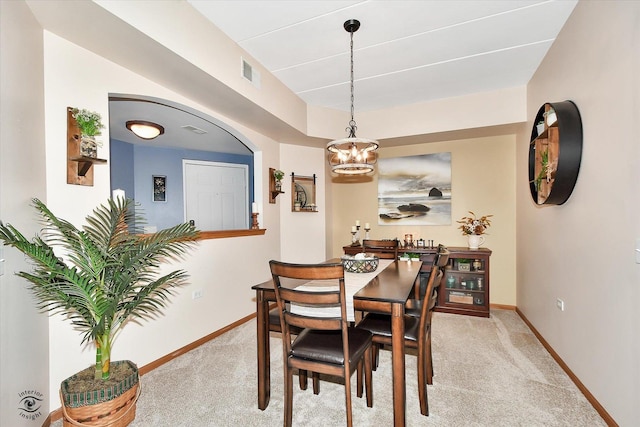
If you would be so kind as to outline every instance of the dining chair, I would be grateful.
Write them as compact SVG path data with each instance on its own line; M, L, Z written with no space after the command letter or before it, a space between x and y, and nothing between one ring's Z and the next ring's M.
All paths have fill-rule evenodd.
M429 299L425 299L426 287L426 283L421 281L417 289L417 298L408 299L405 305L405 314L417 317L421 316L421 311L422 301L429 301L429 304L435 305L437 300L438 290L440 283L434 283L432 294ZM448 263L450 253L444 245L439 244L432 265L439 267L442 271Z
M405 314L410 316L419 317L422 312L422 306L423 302L427 302L429 306L427 311L428 315L426 331L427 332L426 343L426 355L428 360L427 369L427 384L431 385L433 380L433 360L431 336L431 322L433 314L433 309L437 303L438 291L440 284L439 280L433 284L433 289L429 298L426 298L426 284L424 287L420 286L419 294L419 298L407 300L405 307ZM439 267L444 275L444 269L449 260L449 251L444 245L440 244L434 258L433 265Z
M398 259L398 240L396 239L375 240L371 239L363 239L363 252L375 254L377 256L382 259Z
M293 264L271 260L270 264L282 332L284 376L284 427L292 426L293 386L293 369L309 371L314 373L314 394L317 374L333 375L344 379L347 425L352 427L351 377L356 370L364 369L367 406L373 407L373 391L371 381L371 360L372 334L367 330L350 326L347 318L344 270L342 263L312 264ZM358 373L357 396L362 397L360 377ZM303 330L294 338L291 330L294 326Z
M421 308L421 313L419 317L404 315L405 329L405 347L418 349L417 364L418 390L421 414L428 416L427 380L428 370L431 363L430 356L428 349L427 338L430 334L430 316L428 312L430 305L423 301ZM390 345L392 341L391 316L384 314L368 313L357 326L360 328L368 330L373 334L374 346ZM443 273L439 266L434 265L429 275L425 295L431 295L434 285L442 279Z
M276 305L276 307L270 310L268 314L268 328L270 332L282 333L282 330L280 322L279 311ZM308 384L307 377L308 379L308 374L306 370L299 370L299 386L301 390L306 390ZM291 327L290 332L293 335L298 335L303 329L296 327ZM317 394L319 393L319 385L314 382L314 393Z

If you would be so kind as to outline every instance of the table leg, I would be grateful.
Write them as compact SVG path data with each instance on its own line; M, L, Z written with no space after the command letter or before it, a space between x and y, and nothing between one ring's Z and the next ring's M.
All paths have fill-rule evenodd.
M393 373L392 377L393 391L394 425L396 427L405 425L406 395L405 372L405 354L404 331L404 304L398 303L393 303L392 308L391 320L392 322L392 365Z
M268 302L265 298L263 291L256 290L257 318L257 355L258 387L258 407L262 410L266 409L269 403L270 397L270 352L268 320L269 306Z

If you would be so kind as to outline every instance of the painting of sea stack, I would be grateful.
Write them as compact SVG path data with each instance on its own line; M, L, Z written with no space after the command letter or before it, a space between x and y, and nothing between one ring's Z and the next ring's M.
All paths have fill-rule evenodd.
M451 152L413 156L378 159L378 225L451 225Z

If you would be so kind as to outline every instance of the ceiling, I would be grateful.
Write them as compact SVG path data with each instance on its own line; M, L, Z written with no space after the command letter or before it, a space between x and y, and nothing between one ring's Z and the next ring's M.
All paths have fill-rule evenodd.
M485 1L481 0L441 1L286 1L215 1L187 0L191 4L308 104L349 111L350 97L349 81L350 77L349 33L342 26L347 19L358 19L362 25L354 35L354 64L356 112L382 109L408 104L526 85L532 76L578 1Z
M255 67L257 61L308 104L348 111L350 107L350 74L349 33L343 29L344 20L358 19L362 25L354 35L355 117L357 122L358 111L376 110L427 101L526 85L534 73L576 4L578 0L546 1L486 1L482 0L460 1L320 1L312 0L244 1L240 0L222 1L186 0L251 55L246 60ZM144 111L150 104L128 105L126 112L110 106L111 119L123 120L122 125L112 126L112 136L127 142L141 142L124 129L124 121L131 119L160 121L147 116L158 111ZM167 134L157 139L171 136L169 129L189 124L201 128L211 124L196 122L197 118L182 115L162 117ZM178 133L188 147L198 149L198 136L186 132ZM230 137L224 132L219 137Z

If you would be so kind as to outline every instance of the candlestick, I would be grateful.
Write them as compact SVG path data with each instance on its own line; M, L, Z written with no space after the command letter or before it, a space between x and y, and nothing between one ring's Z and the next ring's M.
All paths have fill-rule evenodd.
M252 204L252 213L258 213L258 209L257 204L258 203L254 202Z
M370 239L369 232L371 228L370 227L369 223L365 223L365 229L364 227L365 232L365 236L364 239L368 240Z
M359 241L357 237L356 236L357 231L353 231L353 230L351 231L352 237L352 246L356 246L359 245Z
M252 224L251 229L259 229L258 217L259 213L255 212L253 213L252 214Z

